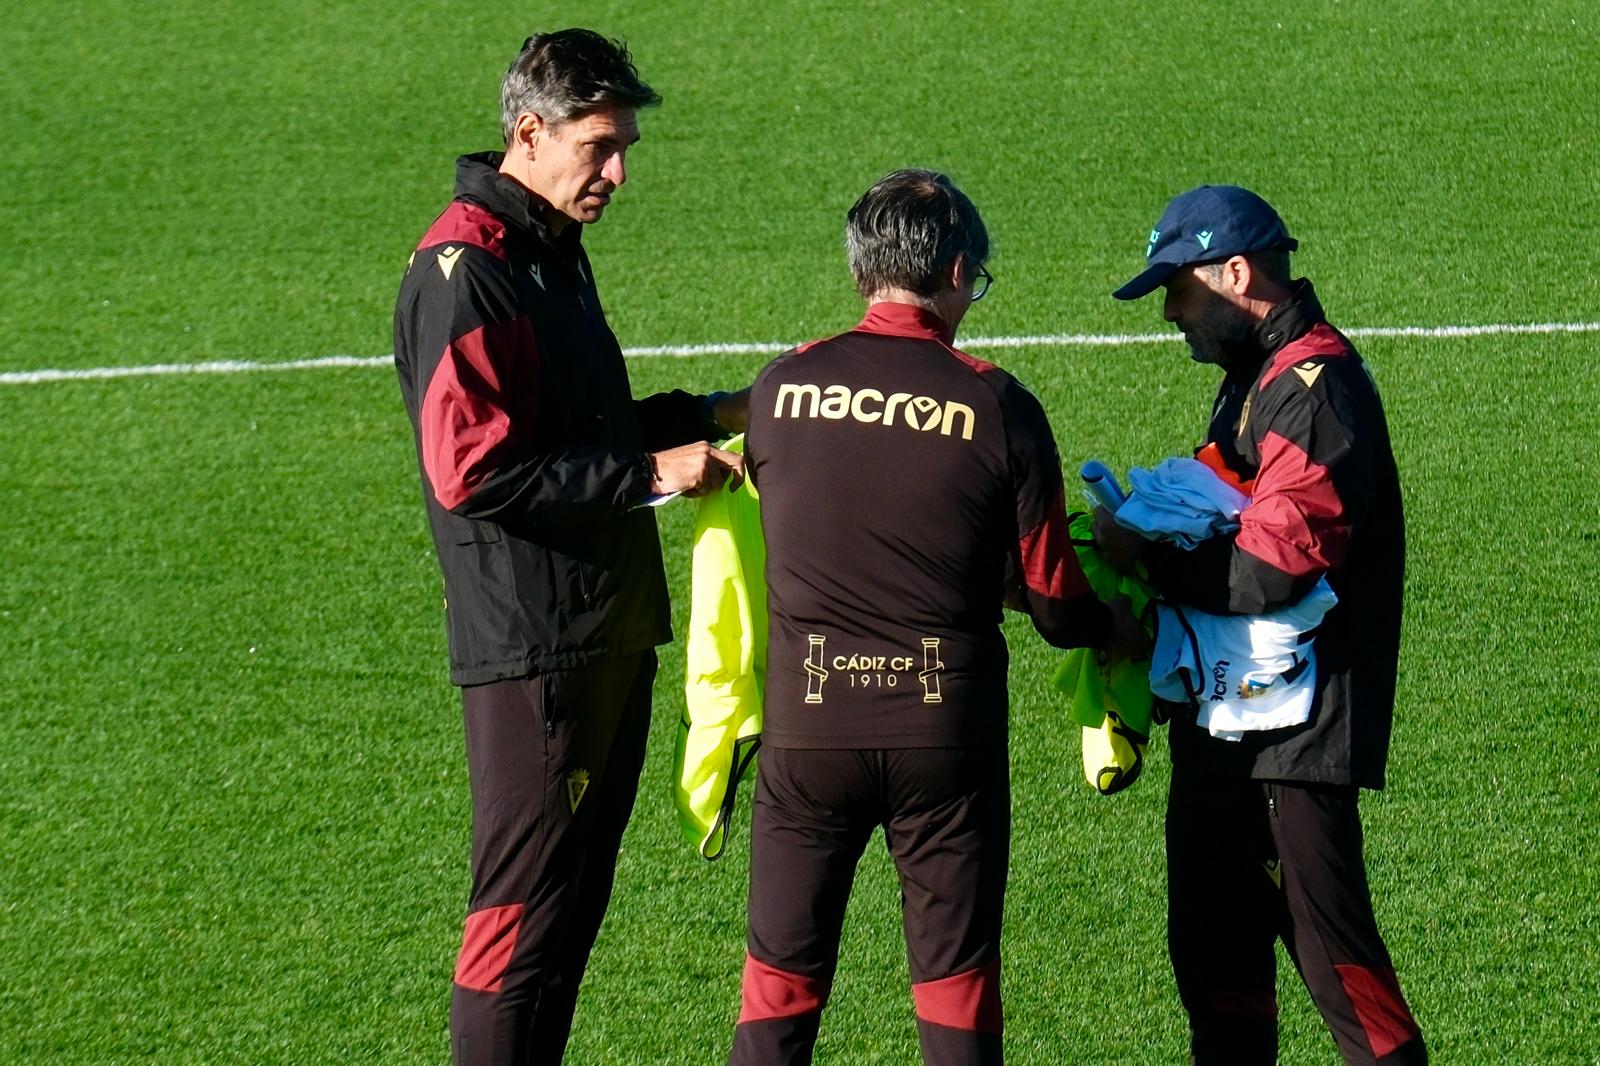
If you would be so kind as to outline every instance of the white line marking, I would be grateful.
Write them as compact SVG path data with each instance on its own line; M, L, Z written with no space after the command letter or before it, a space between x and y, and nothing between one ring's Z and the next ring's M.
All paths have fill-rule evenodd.
M159 364L67 370L55 369L0 373L0 384L10 385L31 384L65 381L190 374L211 374L348 367L393 366L393 355L368 357L334 356L278 362L263 362L247 360L227 360L196 363Z
M363 368L392 366L393 355L369 356L338 355L287 361L228 360L76 369L45 369L0 373L0 385L24 385L68 381L193 374L212 374L338 368ZM1585 322L1438 326L1360 327L1343 331L1350 337L1404 337L1446 339L1515 334L1572 334L1600 332L1600 321ZM1044 347L1110 347L1177 342L1182 338L1175 332L1134 334L1060 334L962 338L957 346L964 350L1005 349ZM777 355L794 345L782 342L757 342L635 347L624 349L624 355L631 358L700 356L707 355Z

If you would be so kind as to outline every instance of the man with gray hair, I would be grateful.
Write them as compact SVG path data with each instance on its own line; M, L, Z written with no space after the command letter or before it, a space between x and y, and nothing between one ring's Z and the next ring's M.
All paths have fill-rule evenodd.
M559 1062L568 1039L578 986L609 900L618 846L635 797L648 731L656 646L671 639L665 577L650 496L710 491L742 462L707 442L743 426L742 397L675 392L633 401L620 348L606 323L581 238L625 181L625 154L639 138L636 114L660 99L637 75L625 46L583 29L529 37L505 76L501 96L506 152L463 156L458 162L456 197L416 246L400 291L395 318L396 366L415 435L425 503L444 579L452 681L461 686L472 801L472 887L450 1009L453 1053L459 1064Z
M1009 574L1039 633L1056 646L1109 646L1132 653L1145 638L1123 601L1101 605L1080 571L1067 529L1060 464L1049 424L1037 400L1009 374L952 347L956 327L990 285L988 234L973 203L942 173L903 169L881 179L849 211L845 233L850 266L869 310L856 329L788 352L763 370L752 389L746 452L749 471L760 493L770 620L761 758L753 816L748 951L731 1064L809 1063L833 977L854 869L872 832L881 825L901 879L903 916L923 1058L928 1064L984 1064L1001 1062L1000 937L1010 832L1007 732L1007 648L999 627Z

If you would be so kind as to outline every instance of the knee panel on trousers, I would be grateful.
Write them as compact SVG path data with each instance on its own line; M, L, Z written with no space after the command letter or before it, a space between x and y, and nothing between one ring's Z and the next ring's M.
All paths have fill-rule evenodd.
M1420 1031L1401 992L1397 979L1392 969L1374 969L1360 966L1335 964L1334 968L1338 975L1375 1058L1382 1059L1419 1036Z
M831 991L831 981L790 972L769 965L747 955L743 978L741 1012L738 1020L740 1024L821 1013Z
M515 947L524 907L521 903L483 909L468 915L454 976L455 984L480 992L499 992Z
M1003 1015L1000 987L1000 961L998 955L981 967L945 978L912 984L917 1015L920 1020L954 1029L998 1034L1002 1031Z

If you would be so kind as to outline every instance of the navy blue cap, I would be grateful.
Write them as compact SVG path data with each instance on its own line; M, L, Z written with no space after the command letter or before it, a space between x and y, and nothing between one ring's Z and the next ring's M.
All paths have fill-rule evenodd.
M1129 300L1140 298L1167 282L1182 266L1221 261L1239 255L1271 250L1294 251L1298 245L1275 210L1263 199L1243 187L1202 185L1172 199L1149 237L1146 269L1112 294L1116 299Z

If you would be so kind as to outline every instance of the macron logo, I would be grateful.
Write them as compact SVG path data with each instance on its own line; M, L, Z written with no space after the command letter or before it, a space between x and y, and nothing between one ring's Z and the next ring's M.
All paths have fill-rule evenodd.
M930 397L897 392L887 396L873 387L854 391L843 385L821 386L808 384L783 384L778 391L773 418L819 418L838 420L849 417L858 422L892 426L898 411L903 424L917 431L937 430L945 437L956 432L959 419L959 436L964 440L972 440L975 417L974 409L954 401L942 402Z
M1196 238L1200 244L1203 250L1209 250L1214 231L1210 230L1206 230L1197 233Z
M462 253L463 249L459 247L449 247L437 254L437 262L446 280L450 279L457 262Z
M1293 368L1294 372L1302 381L1307 388L1311 388L1315 383L1323 370L1325 364L1308 362Z

